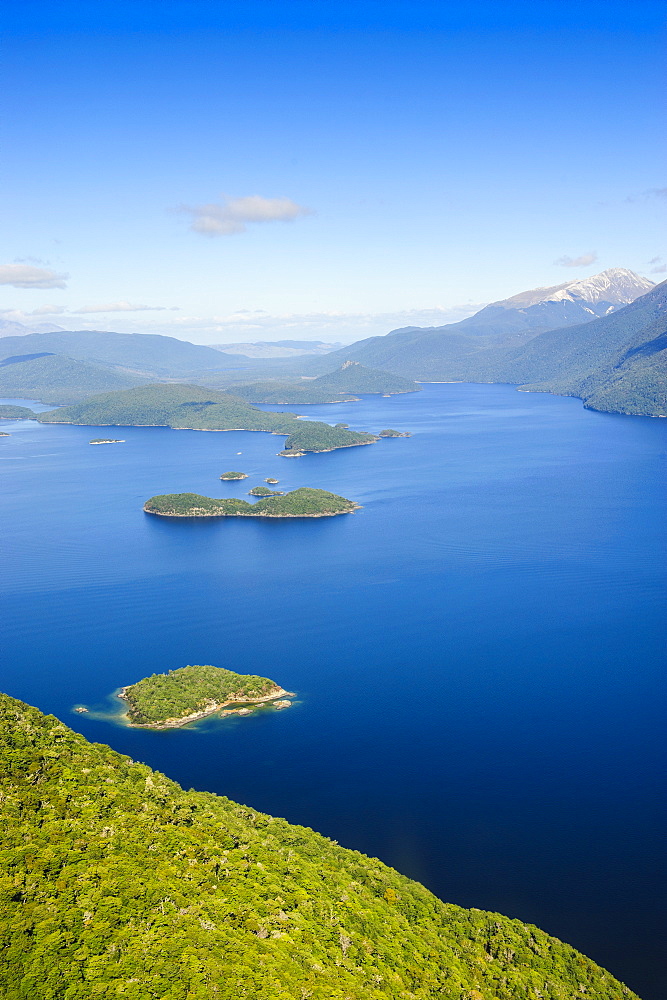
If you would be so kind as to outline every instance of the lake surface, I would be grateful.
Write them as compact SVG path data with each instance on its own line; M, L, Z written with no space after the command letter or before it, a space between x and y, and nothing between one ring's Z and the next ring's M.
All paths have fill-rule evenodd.
M667 421L586 412L579 401L488 385L427 385L421 394L304 408L309 416L376 432L385 427L412 430L414 437L290 460L275 456L283 439L261 433L208 433L151 428L110 429L127 443L90 448L100 429L2 421L12 437L0 439L3 541L3 690L63 719L79 732L150 764L188 787L211 790L321 831L344 845L381 858L453 903L499 911L537 924L585 952L649 1000L663 1000L664 867L665 649ZM71 712L75 703L101 707L118 686L188 663L208 663L269 676L299 696L294 708L162 733L137 731ZM242 496L268 476L279 478L281 490L315 485L362 503L356 514L319 520L165 520L144 515L141 504L153 494L189 491L215 496ZM235 484L218 480L226 469L244 470L251 478Z

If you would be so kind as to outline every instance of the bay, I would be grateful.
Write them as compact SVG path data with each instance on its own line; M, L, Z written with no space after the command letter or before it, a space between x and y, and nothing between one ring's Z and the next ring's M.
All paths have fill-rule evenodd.
M314 828L347 846L381 858L453 903L498 911L537 924L585 952L649 1000L665 997L661 958L664 905L665 626L667 422L584 411L579 400L516 392L510 385L426 385L420 394L304 408L308 416L365 430L408 429L414 437L295 459L279 458L280 438L258 433L211 433L123 427L124 444L89 448L100 429L3 421L0 460L2 526L2 690L61 718L84 735L148 763L188 787L206 789ZM72 711L76 703L104 709L119 686L188 663L211 663L271 677L299 696L291 709L160 733L138 731ZM237 497L272 475L285 490L307 485L332 490L364 505L353 515L313 521L167 521L143 514L142 503L153 494L185 491ZM220 483L219 475L230 468L250 474L242 483Z

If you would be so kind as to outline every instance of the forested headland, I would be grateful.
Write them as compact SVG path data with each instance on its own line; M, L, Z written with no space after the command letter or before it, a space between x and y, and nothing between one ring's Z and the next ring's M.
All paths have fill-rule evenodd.
M534 996L550 1000L632 1000L636 996L591 960L535 927L497 914L442 903L423 887L377 861L341 847L318 834L209 793L183 790L163 775L100 744L92 744L58 720L5 695L0 695L1 842L0 973L4 1000L84 1000L126 997L135 1000L348 1000L517 1000Z

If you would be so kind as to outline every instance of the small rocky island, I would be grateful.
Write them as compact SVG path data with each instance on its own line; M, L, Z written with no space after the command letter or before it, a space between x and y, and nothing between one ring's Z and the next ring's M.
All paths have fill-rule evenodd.
M361 508L359 504L327 491L303 487L287 493L264 497L253 504L241 499L217 499L189 493L155 496L146 501L143 508L146 513L166 517L257 517L272 518L325 517L349 513Z
M118 696L127 703L127 720L132 727L159 729L178 728L214 714L222 716L236 715L247 716L258 706L273 703L278 710L291 706L292 693L286 691L270 679L254 675L245 675L211 665L190 665L162 674L155 674L121 689Z
M224 481L235 481L242 480L248 478L248 476L246 473L233 471L223 473L219 478Z
M0 437L4 437L11 436L9 433L5 432L0 432Z
M400 432L396 430L392 429L385 429L380 432L379 435L380 438L407 438L411 437L410 432Z
M89 445L100 445L120 443L125 443L125 439L93 439L89 441Z
M274 485L279 483L279 480L275 478L269 477L264 480L267 484L272 484Z
M281 491L275 491L263 486L256 486L249 491L248 495L253 496L259 497L280 496L285 494Z

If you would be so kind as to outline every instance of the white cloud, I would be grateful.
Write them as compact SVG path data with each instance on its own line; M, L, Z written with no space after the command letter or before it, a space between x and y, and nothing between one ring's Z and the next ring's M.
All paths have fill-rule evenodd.
M192 216L190 227L195 232L211 237L236 234L245 232L249 224L273 222L290 222L307 215L313 214L312 210L300 205L287 198L268 198L258 195L228 199L221 204L213 203L193 207L182 206L181 211Z
M28 315L34 316L53 315L58 315L66 312L66 306L51 304L47 305L41 306L31 311Z
M50 269L42 268L26 264L12 264L10 265L0 265L0 285L8 285L18 288L46 289L55 288L65 288L69 274L60 274Z
M394 329L409 326L439 326L457 322L477 312L485 303L469 303L446 308L438 307L381 313L353 313L335 312L271 314L262 310L239 310L229 314L209 317L180 316L161 328L159 332L204 343L225 343L287 339L317 339L329 342L350 342L386 334Z
M598 260L596 252L592 251L575 258L570 257L566 255L554 261L555 264L566 267L586 267Z
M86 306L69 311L76 314L108 313L113 312L129 312L178 310L179 307L174 307L154 306L138 304L134 304L124 301Z
M651 269L651 273L656 274L660 274L667 273L667 264L662 264Z

